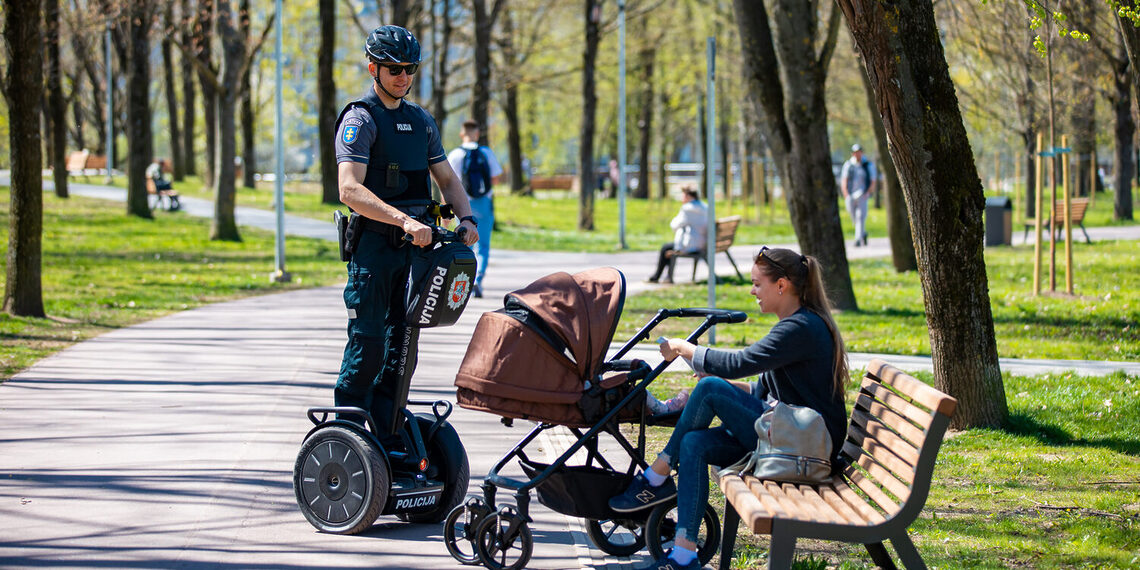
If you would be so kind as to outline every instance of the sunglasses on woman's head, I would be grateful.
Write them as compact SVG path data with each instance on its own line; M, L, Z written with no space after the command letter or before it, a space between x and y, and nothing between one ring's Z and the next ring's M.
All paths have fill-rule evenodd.
M419 64L404 64L392 63L378 62L375 64L379 67L387 68L391 76L395 77L405 72L409 75L414 75L418 70Z
M768 262L776 267L782 272L786 275L788 274L787 268L770 256L765 254L771 249L767 246L763 246L759 253L759 257L763 258Z

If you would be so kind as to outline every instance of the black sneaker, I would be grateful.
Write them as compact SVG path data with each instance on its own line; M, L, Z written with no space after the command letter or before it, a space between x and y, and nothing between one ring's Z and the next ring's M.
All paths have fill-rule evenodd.
M702 566L699 560L699 556L694 558L689 564L683 565L669 557L668 553L663 557L656 560L647 565L638 567L638 570L700 570Z
M621 494L610 499L608 504L612 510L619 513L625 513L639 511L673 499L677 493L676 486L670 477L658 487L651 486L643 474L638 474L628 488Z

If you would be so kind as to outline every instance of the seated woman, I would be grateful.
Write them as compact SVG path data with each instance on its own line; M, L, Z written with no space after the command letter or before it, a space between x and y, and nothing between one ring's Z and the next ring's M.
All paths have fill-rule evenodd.
M696 555L696 540L701 518L708 501L710 464L724 466L734 463L756 447L758 438L752 425L775 400L816 410L824 419L833 441L834 466L845 434L846 415L843 389L849 379L846 352L822 283L821 268L816 259L785 249L764 248L757 254L751 271L752 291L763 313L774 313L780 318L765 337L744 350L723 350L697 346L680 339L668 339L659 348L666 361L679 356L690 359L700 379L689 398L667 444L648 471L638 475L626 491L610 500L610 507L616 512L633 512L677 497L677 530L673 549L666 557L644 568L668 568L676 570L701 567ZM759 373L757 381L751 384L724 380L745 377ZM680 492L669 476L675 466L678 470ZM721 426L710 428L714 417L721 419Z
M675 264L673 252L687 253L705 250L707 227L707 206L700 201L697 189L691 185L685 185L682 189L682 205L677 215L671 220L670 225L674 232L674 240L663 245L660 250L658 262L654 274L647 279L648 282L657 283L664 272L666 273L663 283L672 283Z

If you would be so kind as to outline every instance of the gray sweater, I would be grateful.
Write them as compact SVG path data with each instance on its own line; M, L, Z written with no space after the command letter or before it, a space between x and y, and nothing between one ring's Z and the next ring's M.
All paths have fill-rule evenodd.
M842 393L836 393L832 388L834 343L826 324L819 316L804 307L793 314L777 322L765 337L743 350L724 350L698 346L692 359L694 370L700 374L732 379L759 375L752 389L752 396L765 401L770 394L778 400L789 404L809 407L819 412L826 422L833 444L833 459L838 455L846 430L846 412Z

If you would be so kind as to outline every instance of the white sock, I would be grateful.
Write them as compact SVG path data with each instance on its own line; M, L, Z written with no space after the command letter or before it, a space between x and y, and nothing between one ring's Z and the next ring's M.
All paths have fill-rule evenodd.
M659 486L663 484L667 478L667 475L663 475L659 474L651 468L644 470L643 474L650 484L651 486L655 487Z
M693 551L680 546L674 545L670 554L669 557L681 565L688 565L697 557L697 553Z

